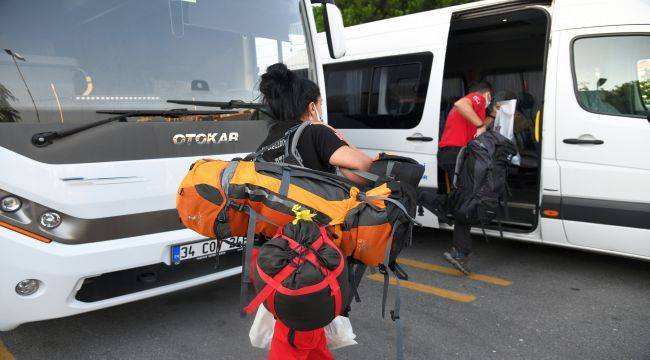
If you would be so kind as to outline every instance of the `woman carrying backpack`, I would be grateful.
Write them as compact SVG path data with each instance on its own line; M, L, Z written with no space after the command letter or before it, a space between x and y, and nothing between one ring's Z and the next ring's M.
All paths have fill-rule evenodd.
M334 129L322 123L322 100L319 88L314 82L300 77L280 62L268 67L266 73L262 75L259 87L264 103L269 107L275 120L270 129L267 137L256 153L256 157L260 157L265 161L293 163L287 157L286 147L290 146L298 128L301 128L296 148L303 166L325 172L336 173L337 166L345 176L354 181L363 182L347 169L368 170L372 162L371 158L344 141L343 137ZM327 360L334 359L328 348L324 328L308 331L293 331L280 321L276 321L268 359L273 360L301 359L308 360Z
M270 129L267 137L258 150L263 160L275 162L287 162L285 158L285 147L291 144L286 142L285 134L289 131L294 130L305 122L310 123L301 132L297 145L297 150L301 158L303 166L312 169L336 174L337 167L341 170L342 174L353 181L361 182L363 181L346 169L363 170L368 170L372 162L371 158L345 141L340 133L322 122L322 99L318 85L311 81L301 77L287 68L284 64L278 63L268 67L266 73L261 76L259 89L263 97L263 103L268 105L275 120Z

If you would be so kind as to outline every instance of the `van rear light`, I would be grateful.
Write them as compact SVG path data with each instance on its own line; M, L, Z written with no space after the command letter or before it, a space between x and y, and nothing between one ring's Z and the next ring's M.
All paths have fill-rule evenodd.
M560 217L558 216L560 215L559 211L550 209L547 209L543 210L543 215L547 217L554 218Z

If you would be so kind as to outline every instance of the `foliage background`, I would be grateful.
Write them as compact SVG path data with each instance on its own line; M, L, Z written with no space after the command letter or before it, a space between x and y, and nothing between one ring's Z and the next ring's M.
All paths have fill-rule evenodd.
M471 2L477 0L336 0L336 5L342 10L345 26L350 26L373 21L424 11ZM314 7L318 30L322 32L323 26L321 12L322 7Z

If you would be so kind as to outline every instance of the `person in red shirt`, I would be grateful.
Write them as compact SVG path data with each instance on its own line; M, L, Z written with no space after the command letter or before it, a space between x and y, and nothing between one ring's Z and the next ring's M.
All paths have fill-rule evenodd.
M308 331L296 331L292 334L290 328L283 324L280 320L276 320L274 331L267 360L335 360L327 345L327 340L324 328Z
M448 115L438 148L437 158L439 167L446 172L448 181L453 181L457 156L461 148L466 146L473 138L482 134L494 119L495 113L494 109L487 117L486 112L492 99L492 89L490 83L482 82L470 87L470 93L457 101ZM453 236L453 244L450 250L444 253L443 257L455 267L464 273L469 275L468 261L472 248L471 225L455 220Z

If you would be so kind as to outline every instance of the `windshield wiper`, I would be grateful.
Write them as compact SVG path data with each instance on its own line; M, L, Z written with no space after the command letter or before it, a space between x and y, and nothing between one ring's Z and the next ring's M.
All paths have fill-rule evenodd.
M268 115L273 118L273 117L270 113L270 109L267 105L260 103L245 102L241 100L217 101L204 101L182 100L167 100L168 104L169 103L184 105L189 105L211 107L215 107L223 109L252 109L257 110Z
M211 110L207 111L203 110L173 109L169 110L107 110L95 111L99 114L112 114L116 115L131 114L130 116L154 116L174 118L197 115L214 115L235 114L239 112L232 110Z
M267 105L258 103L245 102L241 100L232 100L224 102L216 101L205 101L183 100L168 100L165 102L169 103L185 105L205 106L208 107L217 107L223 109L255 109L257 110L268 109Z
M57 131L43 132L34 134L31 139L32 144L38 147L44 147L52 144L53 140L60 139L92 128L116 121L125 122L129 117L142 116L154 116L177 117L196 115L212 115L229 114L238 113L235 111L226 111L222 110L216 111L198 111L183 109L174 109L170 110L115 110L97 111L97 113L104 114L117 114L117 116L112 117L87 124L82 125L65 130Z

